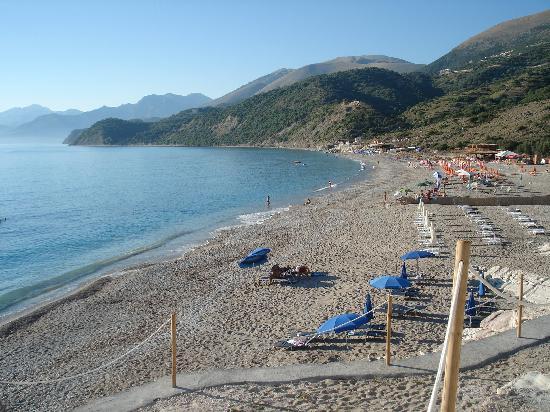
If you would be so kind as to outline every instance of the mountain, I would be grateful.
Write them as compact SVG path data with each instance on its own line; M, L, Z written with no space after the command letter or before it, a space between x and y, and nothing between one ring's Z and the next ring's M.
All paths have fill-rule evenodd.
M188 110L157 122L149 123L109 119L97 123L72 138L70 144L152 144L211 145L255 145L317 147L342 139L371 138L401 146L416 145L438 149L461 148L471 143L497 143L499 147L524 153L550 155L550 35L548 31L549 13L541 13L500 25L467 41L430 65L422 72L402 73L376 68L357 69L313 76L315 69L308 71L312 76L287 86L266 91L257 84L255 94L237 104ZM280 82L295 71L290 71L269 83Z
M6 133L10 132L15 128L21 125L32 121L41 116L49 114L55 114L67 116L83 113L81 111L74 109L70 109L63 111L55 111L40 105L34 104L32 105L20 108L12 108L0 113L0 133Z
M134 104L126 104L116 107L102 107L94 110L73 115L64 115L56 113L52 113L41 116L12 130L11 134L22 136L53 135L57 136L66 135L75 129L83 129L102 119L113 117L124 119L146 119L166 117L183 110L204 105L210 102L210 98L201 94L195 93L184 96L172 94L146 96Z
M233 104L245 100L245 99L254 95L271 83L291 72L291 69L281 69L256 79L221 97L214 100L210 103L212 106L227 105Z
M356 69L371 67L376 67L395 71L399 73L405 73L420 70L424 65L410 63L404 60L386 56L376 55L366 55L364 56L357 56L341 57L325 62L307 65L298 69L291 71L285 75L269 84L259 91L260 93L291 85L295 83L306 79L312 76Z
M267 75L259 78L211 102L211 105L216 106L224 104L234 104L254 95L290 85L313 76L369 67L377 67L395 71L399 73L406 73L423 69L424 65L411 63L404 60L386 56L378 55L366 55L362 56L355 56L341 57L328 61L309 65L296 69L281 69Z
M543 12L507 21L499 24L481 33L470 38L453 49L448 53L427 66L426 70L434 73L444 69L456 69L464 66L471 62L476 62L487 57L512 50L515 48L522 47L548 41L550 34L550 9Z
M396 72L377 68L368 68L340 72L312 77L292 85L256 95L237 104L225 107L210 107L185 111L155 123L109 119L98 122L68 143L94 145L147 144L175 144L201 146L208 145L270 145L283 144L303 146L315 146L322 142L327 143L339 138L367 137L399 128L403 124L394 120L396 116L415 104L441 94L433 86L429 77L421 73L400 74Z
M40 116L46 114L52 113L51 109L35 104L29 106L23 107L12 108L2 112L0 112L0 125L7 127L15 127L21 124L31 121Z

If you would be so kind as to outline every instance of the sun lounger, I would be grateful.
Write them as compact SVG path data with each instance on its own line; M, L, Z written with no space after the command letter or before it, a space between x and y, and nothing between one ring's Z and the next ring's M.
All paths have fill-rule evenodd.
M434 255L439 256L440 252L440 248L436 246L432 247L424 248L423 250L427 251L434 254Z
M494 231L490 230L483 230L479 231L479 233L482 237L483 239L487 239L496 237L496 233Z
M545 233L545 229L542 227L536 227L534 228L529 229L529 230L530 233L536 235L544 235Z
M385 336L386 332L386 324L372 324L368 323L357 328L353 330L347 332L347 336L375 336L373 337Z
M479 229L483 231L483 230L492 231L496 228L495 227L491 225L487 224L483 224L479 226Z
M491 245L498 245L503 243L503 239L498 237L489 237L487 238L483 238L483 241L488 244Z
M521 223L519 224L528 228L533 227L537 227L538 225L535 221L531 220L527 221L522 221L518 223Z
M422 305L409 306L401 304L395 303L392 306L392 314L396 316L411 315L418 315L422 314L422 310L426 307ZM387 302L381 306L376 310L379 312L387 312Z
M282 340L275 343L275 347L280 348L292 350L295 349L302 349L309 348L310 344L313 339L308 337L302 336L297 336L286 340Z

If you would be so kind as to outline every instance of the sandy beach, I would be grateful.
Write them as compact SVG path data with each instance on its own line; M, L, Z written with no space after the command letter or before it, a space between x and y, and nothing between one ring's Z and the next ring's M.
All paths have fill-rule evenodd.
M396 160L388 156L363 157L370 174L369 178L341 191L328 191L308 205L296 205L259 225L234 228L219 232L211 241L176 260L132 269L117 278L104 278L66 298L0 328L0 367L2 380L34 381L60 378L81 373L111 361L147 337L169 318L170 312L178 312L178 371L309 363L383 358L384 339L358 336L330 338L315 344L312 349L292 351L274 348L275 342L301 331L314 331L326 318L348 311L362 312L366 292L370 292L375 306L385 303L386 294L369 287L369 280L384 273L398 275L399 257L407 251L421 248L416 227L417 205L399 203L392 194L404 186L419 192L417 183L432 178L433 171L423 167L410 167L407 159ZM492 221L506 243L492 246L482 241L474 223L456 206L427 204L436 231L441 257L420 261L421 278L413 281L419 295L410 299L398 297L396 302L417 308L424 315L395 318L392 351L395 357L407 357L438 350L443 342L449 305L455 242L459 239L472 239L471 265L484 267L495 278L506 275L512 291L519 271L532 280L531 287L545 288L550 277L550 257L544 250L550 239L545 235L532 235L500 206L479 206L478 211ZM326 401L328 409L353 409L370 405L388 409L421 410L431 386L420 378L403 378L393 382L328 381L259 388L251 385L235 388L220 388L160 402L150 410L224 410L235 407L248 410L264 408L310 410L315 399ZM165 331L120 362L94 374L52 384L21 386L1 386L1 403L9 410L67 410L168 374L170 362L168 326ZM542 171L536 176L518 174L516 166L499 165L509 182L496 190L469 191L459 182L448 185L448 196L494 197L515 195L525 197L550 193L550 174ZM258 280L275 263L292 266L306 265L316 274L292 284L258 285ZM490 367L495 376L505 370L502 381L532 369L548 374L548 365L531 364L523 352ZM241 270L236 262L257 246L272 248L269 264ZM550 231L550 205L521 205L521 210ZM390 386L400 403L379 403ZM468 386L474 387L482 372L467 374ZM494 310L511 308L506 302L497 299ZM476 406L463 398L460 403L465 410ZM526 310L526 318L546 312ZM380 312L373 322L384 322ZM548 350L547 344L531 350ZM415 264L407 266L414 276ZM266 399L277 400L271 406ZM384 205L384 192L389 201Z

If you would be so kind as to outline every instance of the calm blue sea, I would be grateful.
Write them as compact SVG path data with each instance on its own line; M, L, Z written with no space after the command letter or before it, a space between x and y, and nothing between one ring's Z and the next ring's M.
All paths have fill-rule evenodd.
M155 260L181 252L206 239L216 229L224 226L255 223L268 215L265 203L266 196L270 194L272 211L315 195L330 180L340 185L360 177L359 163L318 152L276 149L235 148L121 147L69 147L59 144L37 144L4 143L0 142L0 219L6 218L0 225L0 311L4 315L71 287L86 278L146 260Z

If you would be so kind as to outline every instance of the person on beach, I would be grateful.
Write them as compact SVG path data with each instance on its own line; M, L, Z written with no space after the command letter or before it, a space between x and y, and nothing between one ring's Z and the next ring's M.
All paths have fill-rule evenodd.
M270 207L270 195L267 195L266 202L266 206L269 207Z
M304 201L304 205L308 205L312 203L311 202L310 198L307 198L305 202Z

